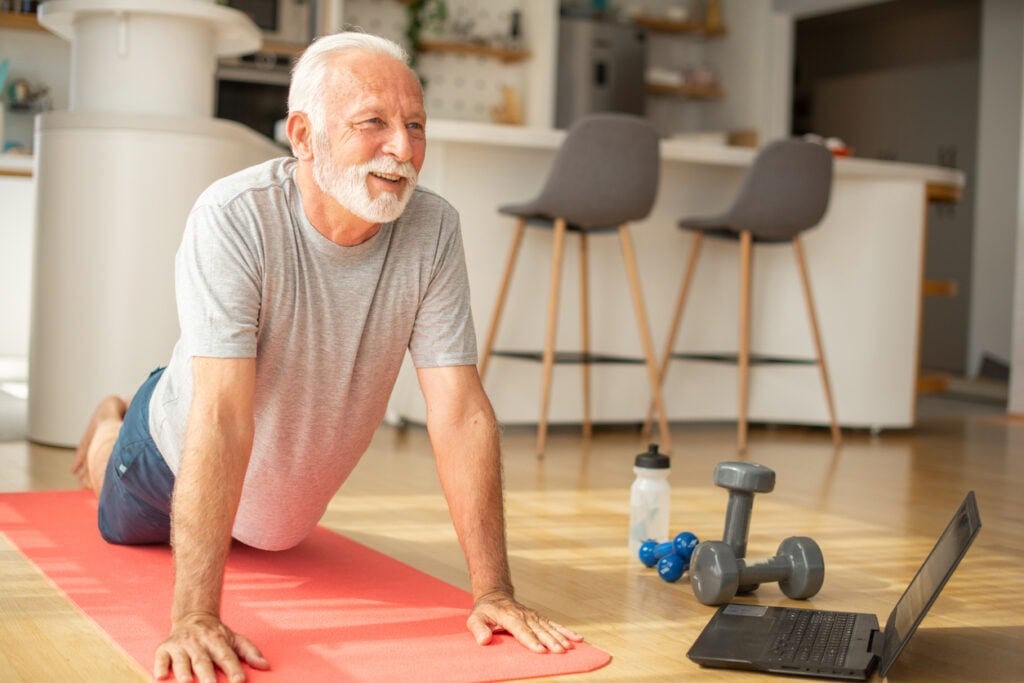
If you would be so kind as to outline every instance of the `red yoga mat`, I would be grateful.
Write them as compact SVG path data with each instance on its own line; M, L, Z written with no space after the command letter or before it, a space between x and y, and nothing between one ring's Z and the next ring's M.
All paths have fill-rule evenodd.
M271 554L236 544L229 558L222 607L224 622L254 641L273 666L269 673L246 668L249 680L270 682L409 681L473 682L518 679L592 671L609 663L611 656L582 642L566 654L533 654L505 634L497 634L491 645L478 646L464 626L472 600L470 594L320 526L295 549ZM168 547L128 547L106 544L96 529L96 498L88 491L0 494L0 530L47 576L147 671L151 671L155 649L168 632L172 581L171 555Z

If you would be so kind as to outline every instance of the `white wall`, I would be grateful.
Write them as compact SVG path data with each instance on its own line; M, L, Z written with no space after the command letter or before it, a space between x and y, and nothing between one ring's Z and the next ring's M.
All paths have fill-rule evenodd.
M987 352L1010 361L1019 371L1011 373L1009 413L1024 413L1024 240L1024 212L1019 199L1024 191L1024 132L1021 127L1024 102L1024 4L1017 0L982 0L981 73L976 211L974 218L974 258L971 307L968 342L968 376L976 373L983 353ZM861 5L872 4L872 0L774 0L773 7L777 12L793 18L849 9ZM776 53L785 47L776 43Z
M983 0L980 66L978 170L973 253L973 282L968 343L968 371L971 376L977 372L982 355L987 352L1007 361L1011 360L1016 241L1021 228L1021 210L1019 199L1023 155L1021 129L1024 40L1024 5L1017 0ZM1024 342L1024 328L1017 336L1017 346Z
M780 135L782 131L774 130L771 113L775 98L788 100L788 89L782 93L775 93L772 89L774 84L772 51L773 31L776 27L770 5L766 3L747 3L727 2L723 4L723 20L728 32L722 39L708 42L706 49L707 61L719 72L723 89L726 95L721 101L704 104L703 129L708 130L730 130L752 128L757 130L761 141Z
M471 22L470 36L491 39L507 36L512 11L521 11L521 33L524 49L530 52L530 59L521 62L505 63L493 57L431 52L420 54L417 69L426 81L426 109L430 118L484 122L492 121L492 110L503 104L503 91L508 87L518 96L525 124L532 127L549 128L554 122L554 67L557 51L558 3L554 0L492 0L485 5L474 0L448 0L449 26ZM340 22L334 21L334 26L357 27L403 44L408 11L401 3L376 0L344 0ZM449 35L436 35L432 27L425 27L424 38L451 40Z
M983 20L985 27L1006 20L1005 30L998 29L998 34L1004 36L1010 53L1007 67L1018 76L1016 82L1008 84L1010 92L1004 103L1010 109L1005 115L1011 128L1010 133L1017 136L1016 145L1010 148L1005 169L992 169L992 173L1005 172L1008 177L1003 189L1006 196L1014 201L1004 200L1005 220L1016 237L1017 245L1009 251L1016 256L1012 292L1008 291L1007 296L1013 296L1012 315L1007 316L1011 325L1010 380L1010 400L1006 411L1012 415L1024 415L1024 206L1020 203L1024 193L1024 118L1021 114L1024 110L1024 54L1024 10L1013 0L985 0ZM992 113L983 93L982 126ZM986 145L981 152L987 156L991 153ZM982 59L990 53L986 49Z

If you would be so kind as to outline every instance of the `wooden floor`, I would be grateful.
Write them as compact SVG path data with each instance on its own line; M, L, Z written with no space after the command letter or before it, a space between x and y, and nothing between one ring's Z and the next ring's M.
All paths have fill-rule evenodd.
M810 603L821 608L875 612L883 620L967 490L976 490L984 526L979 538L890 675L891 681L1011 682L1024 678L1024 424L992 411L963 410L938 403L913 432L845 432L843 447L834 451L827 430L752 428L747 458L776 469L776 490L755 500L748 557L770 556L785 535L810 535L822 546L827 566L824 588ZM585 634L589 642L613 654L613 662L601 671L557 680L595 682L780 680L746 672L704 670L687 660L684 654L714 610L698 603L686 583L667 584L626 553L626 532L632 456L644 447L634 429L600 430L586 447L574 430L555 429L544 460L533 456L534 432L518 428L506 430L504 441L510 552L519 598ZM459 586L467 587L462 561L438 486L425 432L413 426L404 430L381 428L366 458L330 506L323 524ZM127 660L0 536L0 678L4 681L146 681L146 673ZM674 425L672 531L690 530L707 540L721 537L727 493L710 483L715 462L736 459L734 425ZM0 444L0 491L71 488L76 483L67 472L70 452L17 442ZM794 605L773 585L764 585L744 602Z

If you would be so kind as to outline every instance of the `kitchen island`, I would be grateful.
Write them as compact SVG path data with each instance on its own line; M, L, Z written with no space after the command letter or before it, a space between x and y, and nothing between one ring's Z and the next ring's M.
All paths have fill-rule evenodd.
M840 425L874 430L913 427L915 418L928 202L957 198L965 180L961 172L943 168L851 158L837 158L830 208L820 226L805 235L804 245ZM530 199L541 189L564 131L433 120L428 127L428 151L420 182L447 198L460 211L478 339L482 345L513 232L513 219L496 213L499 205ZM756 150L685 139L663 140L660 185L653 213L633 230L650 324L659 357L662 353L692 236L675 227L679 217L720 212L731 203ZM751 352L800 359L813 358L813 346L792 249L783 245L755 248L752 287ZM697 353L729 353L737 350L738 306L738 245L732 241L706 240L675 350ZM638 356L640 347L617 239L613 236L591 238L591 341L595 352ZM752 365L750 377L749 418L752 422L827 426L828 416L816 366ZM525 238L497 343L502 349L539 350L542 346L551 252L549 231L529 230ZM735 364L678 359L672 363L663 392L670 421L732 421L737 417L737 374ZM593 366L592 416L597 423L632 423L644 420L650 395L646 374L640 365ZM540 393L540 364L497 357L492 361L485 384L500 421L506 424L536 423ZM570 238L566 247L557 349L579 350L577 240ZM555 368L551 407L551 423L573 423L582 420L582 393L578 365L562 365ZM411 367L403 368L388 413L391 420L424 421L426 411Z

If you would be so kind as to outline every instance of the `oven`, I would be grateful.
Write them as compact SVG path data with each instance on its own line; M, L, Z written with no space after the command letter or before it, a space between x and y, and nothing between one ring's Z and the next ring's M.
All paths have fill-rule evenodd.
M242 123L270 138L274 138L276 121L286 117L288 88L292 62L298 53L279 53L262 51L254 54L220 59L216 73L216 105L215 112L217 117Z
M287 94L291 67L294 61L315 35L315 27L317 19L317 0L227 0L225 4L248 15L261 30L264 45L254 54L219 59L216 75L216 116L242 123L273 140L277 122L287 115Z

